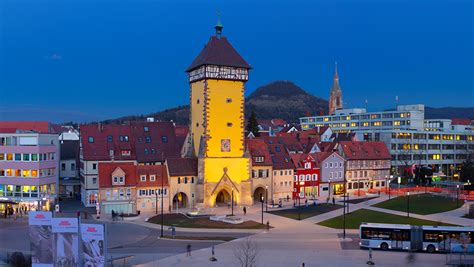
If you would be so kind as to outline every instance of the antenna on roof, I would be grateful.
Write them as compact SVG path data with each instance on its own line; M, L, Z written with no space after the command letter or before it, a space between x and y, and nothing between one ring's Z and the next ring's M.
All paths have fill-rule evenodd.
M216 31L216 35L219 39L221 38L223 26L220 19L220 13L218 10L217 14L218 20L216 26L214 27Z

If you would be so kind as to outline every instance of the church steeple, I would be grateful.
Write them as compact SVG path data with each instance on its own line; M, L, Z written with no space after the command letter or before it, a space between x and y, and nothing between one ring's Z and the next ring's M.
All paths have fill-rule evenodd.
M330 92L329 107L329 114L334 114L336 109L341 109L343 108L342 95L342 91L339 84L339 77L337 67L337 61L335 64L335 69L334 73L333 84Z

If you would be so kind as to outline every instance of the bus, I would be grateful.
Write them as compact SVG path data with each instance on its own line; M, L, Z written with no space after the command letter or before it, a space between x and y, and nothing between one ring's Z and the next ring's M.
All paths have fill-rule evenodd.
M474 227L438 226L419 226L392 224L361 223L360 228L360 247L367 248L378 248L384 250L392 249L397 250L405 250L426 251L431 253L438 252L474 252Z

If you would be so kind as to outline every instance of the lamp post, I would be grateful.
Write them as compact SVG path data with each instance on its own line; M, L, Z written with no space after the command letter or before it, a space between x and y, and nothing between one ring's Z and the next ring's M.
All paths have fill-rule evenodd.
M460 184L456 185L457 189L457 201L456 199L457 203L456 201L458 209L459 207L459 185Z
M265 209L267 213L268 211L268 185L266 185L265 188Z
M234 216L234 195L233 191L234 189L232 186L231 195L231 201L232 207L231 212L232 210L231 215L232 216Z
M400 175L397 179L398 179L398 189L400 190L401 179Z
M163 151L162 153L162 165L163 163L161 170L161 195L162 199L161 200L161 233L160 237L163 238L164 236L164 212L163 208L164 196L164 175L163 170L164 172L165 163L163 155Z
M389 201L391 198L391 190L390 186L391 180L388 180L388 185L389 197Z
M261 200L261 222L263 226L264 222L263 219L263 215L264 209L263 211L263 206L264 200L262 195Z
M328 200L330 200L331 194L331 179L328 180L329 184L329 191Z
M301 191L300 194L298 196L298 220L301 220L301 214L300 207L301 195Z
M155 214L159 213L158 212L158 205L157 207L158 201L157 203L158 196L157 198L158 194L158 190L160 189L156 188L155 191Z
M410 192L407 192L407 217L410 217L409 204L410 196Z

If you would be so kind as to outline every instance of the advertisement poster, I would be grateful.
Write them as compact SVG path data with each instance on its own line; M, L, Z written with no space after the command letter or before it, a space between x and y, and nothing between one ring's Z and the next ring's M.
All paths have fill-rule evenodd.
M52 213L50 212L31 211L29 214L29 226L30 244L32 263L32 267L48 267L53 266L53 248L52 225Z
M79 266L79 259L78 220L77 218L53 218L52 221L53 243L55 248L53 255L54 263L54 267L74 267Z
M100 224L81 224L82 250L83 261L85 267L101 267L105 266L105 257L104 242L105 238L104 225Z

